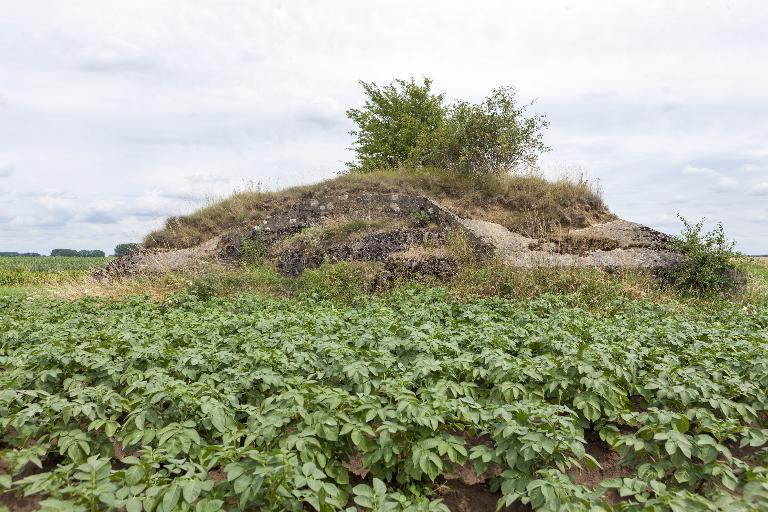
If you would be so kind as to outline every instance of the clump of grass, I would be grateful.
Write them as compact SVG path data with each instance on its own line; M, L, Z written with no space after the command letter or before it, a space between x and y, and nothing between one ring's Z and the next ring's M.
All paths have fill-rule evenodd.
M627 271L610 275L601 269L593 268L561 267L541 267L527 268L513 267L496 262L476 267L463 267L454 280L452 286L453 293L461 297L490 296L524 299L550 294L567 295L571 296L575 302L586 307L593 307L608 302L616 297L648 298L661 299L670 294L648 273L637 271Z
M596 187L585 179L565 177L555 181L549 181L537 175L489 175L481 176L429 168L414 168L406 171L393 169L364 173L350 173L313 185L289 188L275 193L256 190L239 191L228 198L211 204L189 215L170 217L162 229L149 234L144 241L145 247L174 248L191 247L230 230L251 226L261 222L268 215L285 211L297 201L316 195L338 195L365 192L419 194L430 196L463 216L474 216L499 223L514 231L537 237L562 227L584 227L590 222L608 220L615 218L607 209Z

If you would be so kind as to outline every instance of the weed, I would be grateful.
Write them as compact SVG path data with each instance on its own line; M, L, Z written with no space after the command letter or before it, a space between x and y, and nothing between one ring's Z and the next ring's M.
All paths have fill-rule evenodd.
M683 224L683 229L680 235L671 239L669 248L682 254L685 259L682 263L670 269L665 276L684 292L705 296L726 292L737 286L738 278L737 266L734 262L737 256L733 251L735 244L727 240L722 224L718 223L712 231L703 233L704 219L692 224L682 217L678 216Z

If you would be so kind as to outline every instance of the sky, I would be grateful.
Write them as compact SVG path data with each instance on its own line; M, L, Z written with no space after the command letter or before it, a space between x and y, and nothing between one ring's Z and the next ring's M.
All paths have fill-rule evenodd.
M620 216L672 234L680 231L678 213L691 220L722 221L728 234L746 254L768 253L768 29L768 1L579 1L420 2L168 0L161 1L0 0L0 251L48 252L58 247L112 251L116 243L138 241L170 215L184 214L242 188L276 189L333 177L351 159L352 125L343 113L364 101L358 79L384 84L395 78L430 76L447 98L480 101L494 86L513 85L521 102L535 101L534 111L546 114L551 124L544 141L553 149L541 158L541 171L548 177L584 175L598 183L609 207Z

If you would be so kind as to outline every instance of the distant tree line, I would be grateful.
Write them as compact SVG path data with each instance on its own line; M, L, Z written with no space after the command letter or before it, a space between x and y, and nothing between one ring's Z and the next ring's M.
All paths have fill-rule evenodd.
M85 250L63 249L55 249L51 251L51 256L57 256L80 257L105 257L106 255L104 251L100 250Z
M61 248L51 250L50 256L83 257L106 257L105 251L100 250L80 250ZM130 254L140 245L136 243L121 243L116 246L114 250L114 255L119 257ZM40 257L44 255L34 252L27 252L23 253L12 251L0 251L0 257Z
M0 252L0 257L37 257L42 256L41 254L34 252L18 253L20 252L11 252L5 251L7 252Z

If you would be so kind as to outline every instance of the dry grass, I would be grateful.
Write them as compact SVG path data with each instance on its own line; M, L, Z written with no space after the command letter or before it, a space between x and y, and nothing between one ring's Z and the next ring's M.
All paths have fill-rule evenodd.
M434 198L461 215L480 218L501 224L512 230L534 237L545 236L562 228L583 227L591 223L615 218L606 208L597 190L586 180L565 178L555 181L548 181L537 175L515 175L476 177L427 169L413 170L390 170L364 174L350 173L314 185L295 187L276 192L248 191L239 192L224 200L212 204L186 216L170 217L163 228L148 235L143 242L146 247L182 248L197 245L217 235L257 224L271 213L284 211L297 201L317 195L330 194L354 194L362 191L386 193L422 194Z
M598 310L609 307L618 298L640 299L700 308L716 307L724 301L759 307L768 306L768 261L749 260L746 267L747 287L737 295L726 298L698 298L685 295L666 285L646 271L632 270L610 273L594 268L515 268L492 260L483 262L458 235L444 247L435 249L420 249L422 255L446 255L457 259L459 265L458 274L447 280L434 280L411 277L395 282L394 288L413 286L438 286L447 288L452 296L459 300L470 300L475 297L499 297L525 299L550 294L567 295L578 306ZM316 269L306 270L297 278L280 275L275 268L265 264L233 266L208 264L195 271L140 275L107 282L86 278L53 285L42 291L53 297L72 299L88 296L117 298L148 295L157 299L164 299L173 294L186 291L202 297L235 295L241 293L253 293L264 296L290 298L312 296L327 297L347 301L373 293L386 293L393 288L376 289L377 277L382 268L382 264L369 262L344 262L337 264L326 264Z

